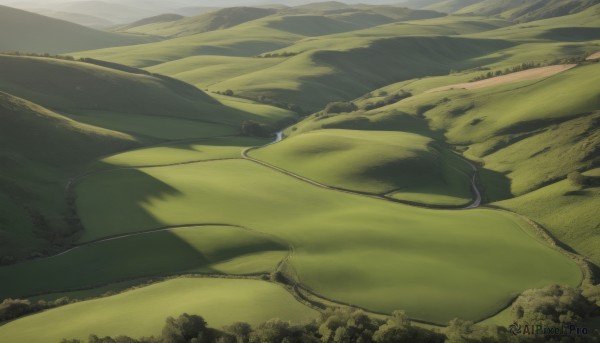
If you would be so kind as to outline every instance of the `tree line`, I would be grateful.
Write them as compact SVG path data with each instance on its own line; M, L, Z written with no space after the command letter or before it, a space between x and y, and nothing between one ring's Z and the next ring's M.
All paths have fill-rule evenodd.
M511 306L511 321L525 325L538 325L550 328L576 324L582 330L576 335L534 334L516 333L503 326L475 324L473 322L456 319L451 320L446 327L428 329L414 325L403 311L396 311L386 320L375 318L361 310L351 309L329 309L323 312L318 319L301 325L296 325L277 319L262 323L254 327L248 323L238 322L219 329L210 328L203 317L196 315L183 314L176 318L171 317L167 318L160 335L136 339L127 336L107 337L89 336L87 343L444 343L539 343L544 342L567 343L600 343L600 331L585 327L585 321L600 314L600 285L588 285L581 288L553 285L545 288L529 290L523 293ZM75 339L64 339L61 343L83 343L83 341Z

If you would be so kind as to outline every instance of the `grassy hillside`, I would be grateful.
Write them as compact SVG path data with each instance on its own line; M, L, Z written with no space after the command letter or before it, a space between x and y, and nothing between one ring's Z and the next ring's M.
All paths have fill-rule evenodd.
M131 72L118 70L119 66L104 67L86 63L66 61L44 58L35 58L11 56L0 56L0 71L4 74L0 84L0 89L76 116L78 120L93 122L96 125L103 125L95 118L107 116L125 120L128 115L139 115L170 119L182 119L196 121L200 124L213 123L232 127L237 131L241 122L247 119L252 119L261 122L270 120L265 115L245 112L239 109L227 107L198 89L180 81L134 70ZM106 125L116 130L120 125L115 120L107 120ZM291 113L278 113L277 119L291 116Z
M124 335L138 337L159 334L166 317L179 315L184 312L201 314L211 327L219 328L239 321L248 322L255 325L273 318L278 318L296 323L306 322L318 316L317 312L299 303L284 289L276 285L261 281L252 280L198 279L189 278L172 280L127 292L111 297L78 303L40 313L0 327L0 339L16 343L36 341L42 335L47 342L57 342L66 337L73 338L86 339L90 333L103 337L107 335L113 336ZM67 320L71 325L62 325Z
M188 223L227 223L240 225L275 236L294 246L294 252L286 271L313 290L328 297L387 313L401 307L413 317L443 323L454 317L477 319L493 313L521 290L553 282L577 284L580 278L579 268L559 253L538 242L526 233L527 227L512 216L488 210L460 211L437 211L421 209L318 188L247 161L219 161L169 167L143 168L137 172L118 170L104 173L84 179L77 188L77 204L86 229L82 241L169 225L184 225ZM500 270L516 270L524 258L535 267L523 273L505 273ZM416 292L412 285L429 285L425 293ZM512 253L509 257L503 252L510 247ZM461 255L453 253L459 248ZM390 285L383 290L380 285Z
M122 31L131 29L142 26L153 24L161 23L165 23L177 21L185 18L186 17L178 14L171 14L163 14L142 19L129 24L118 28L118 30L122 30Z
M289 45L303 37L286 32L283 32L266 27L258 22L251 22L235 26L226 30L220 30L172 39L166 41L124 48L112 48L80 52L77 55L107 60L137 67L147 67L187 57L200 55L235 56L254 56L266 52L279 49Z
M137 35L131 35L103 32L68 22L0 5L0 48L3 52L14 51L45 53L53 54L118 46L126 46L151 42L157 40L156 38Z
M67 197L64 187L68 178L81 165L108 153L137 146L135 139L127 135L90 126L76 122L31 102L0 91L0 157L3 167L0 171L0 204L0 249L5 260L11 256L24 257L35 251L57 249L51 245L61 245L74 229L72 216L67 207Z
M597 182L600 177L600 169L596 168L585 173L587 177L595 178L594 185L582 189L572 184L566 179L547 186L525 195L512 199L495 203L495 205L526 215L542 225L561 241L566 243L577 252L587 257L597 265L600 265L600 253L597 248L600 244L600 227L598 223L596 210L600 205L600 189Z
M0 90L10 94L3 93L3 134L2 157L8 167L2 171L3 205L2 217L3 256L23 257L34 251L51 251L68 240L73 230L78 230L76 219L67 207L66 183L95 158L139 145L168 140L234 135L239 133L240 123L247 119L272 124L293 117L291 112L249 102L227 106L190 85L178 81L151 75L127 72L80 62L66 61L48 58L38 58L0 55ZM32 131L36 136L35 142L31 141Z
M409 7L463 15L493 16L517 22L527 22L543 19L563 16L580 12L599 3L597 0L409 0L404 4Z
M199 33L219 30L235 26L246 22L251 21L276 13L274 9L244 7L235 7L231 8L227 8L193 17L183 17L177 20L151 20L152 18L132 24L118 30L122 32L157 35L165 37L178 37L187 36Z
M430 191L433 198L426 203L435 203L437 198L447 197L450 204L463 204L469 202L471 196L468 172L469 168L464 162L452 157L450 152L436 144L432 139L412 133L372 131L332 130L321 130L290 138L281 143L251 152L251 156L303 176L331 186L378 194L385 194L394 191L396 198L403 199L402 193L422 194L425 199ZM408 194L405 200L414 200Z
M600 4L599 0L536 0L532 1L514 0L485 0L483 1L478 1L472 4L453 11L458 14L480 15L487 16L497 16L517 22L528 22L543 19L563 16L580 12L590 7Z
M121 167L162 165L179 163L193 161L203 161L217 159L239 158L243 150L249 147L260 146L269 143L270 139L255 138L249 137L222 137L218 138L198 139L187 141L167 144L140 149L110 156L100 160L98 164L105 164L104 167L110 167L121 166Z
M304 108L316 111L332 101L353 99L371 90L396 81L431 75L447 74L452 69L464 69L477 66L477 57L509 47L511 43L499 40L475 40L452 37L411 37L404 37L374 40L366 47L357 47L342 51L322 50L300 54L264 71L246 74L212 86L211 89L232 89L242 95L258 99L261 95L291 103L302 103Z

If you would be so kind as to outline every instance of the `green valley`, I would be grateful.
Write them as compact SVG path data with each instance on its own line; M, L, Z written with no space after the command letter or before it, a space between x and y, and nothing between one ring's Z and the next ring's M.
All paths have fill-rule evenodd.
M360 4L341 2L209 2L192 0L56 1L52 4L63 19L104 21L103 31L34 13L51 13L43 0L0 5L0 342L115 343L322 343L597 342L600 337L600 93L600 2L596 0L409 0L398 3L370 0Z

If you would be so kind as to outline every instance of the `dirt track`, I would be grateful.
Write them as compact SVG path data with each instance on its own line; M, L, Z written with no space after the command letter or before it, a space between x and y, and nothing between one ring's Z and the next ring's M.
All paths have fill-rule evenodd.
M586 60L591 60L600 59L600 52L598 52L596 53L591 55L586 58Z
M450 85L431 89L425 92L426 93L438 92L450 90L463 89L470 90L516 82L541 78L548 77L570 69L576 66L576 64L568 64L564 65L556 65L531 69L506 75L495 77L488 79L474 82L470 82Z

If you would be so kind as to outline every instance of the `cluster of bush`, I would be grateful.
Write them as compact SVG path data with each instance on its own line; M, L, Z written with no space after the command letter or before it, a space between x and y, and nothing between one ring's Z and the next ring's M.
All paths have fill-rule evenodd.
M385 96L384 99L377 101L373 103L369 102L362 108L367 111L368 111L386 106L396 103L404 99L411 97L413 94L404 90L400 90L399 92L392 94L387 94L387 92L380 92L380 94L386 94L380 96Z
M468 82L474 82L496 77L510 74L539 67L548 65L543 63L537 62L527 62L502 70L498 70L494 72L489 70L487 73L477 76Z
M260 58L273 58L286 57L290 57L298 55L298 53L296 52L283 52L279 53L268 53L257 56Z
M262 103L265 104L284 109L286 109L301 115L302 114L304 113L304 109L299 105L291 103L284 103L268 97L264 95L260 95L257 100Z
M214 91L214 93L222 95L230 96L234 96L235 94L233 90L229 89L228 89L224 91Z
M240 322L225 327L220 330L209 328L205 320L200 316L183 314L177 318L169 317L166 321L160 336L137 339L125 336L100 338L94 335L89 336L88 343L405 343L440 343L444 342L457 343L473 343L478 342L493 343L582 342L600 342L600 332L588 328L588 334L576 336L552 335L515 335L503 326L474 324L473 322L454 319L444 328L427 329L412 325L410 319L401 311L396 311L385 321L368 315L361 310L331 309L324 312L318 319L303 325L293 325L288 322L275 319L253 327L249 324ZM600 285L587 285L579 289L554 285L545 288L526 291L512 305L512 320L518 323L541 325L549 327L579 323L591 317L600 315ZM63 339L62 343L83 343L79 340Z
M324 112L327 114L336 114L353 112L359 109L358 108L353 102L331 102L325 107Z
M0 323L8 321L30 314L51 308L65 305L75 302L65 296L54 301L47 301L41 300L37 302L32 302L27 299L5 299L0 304Z
M527 62L502 70L492 71L488 71L487 73L477 76L468 82L472 82L479 81L491 78L510 74L530 69L542 67L546 66L566 64L576 64L585 61L585 57L571 57L567 58L557 59L551 61L541 62Z
M1 54L7 55L18 56L39 57L58 59L64 60L75 61L75 57L68 55L54 55L47 53L40 54L38 53L23 52L15 51L11 51L9 52L1 52Z
M567 175L567 179L572 185L577 187L579 188L583 188L596 185L599 182L596 178L584 175L578 171L573 171L575 172L572 172Z

